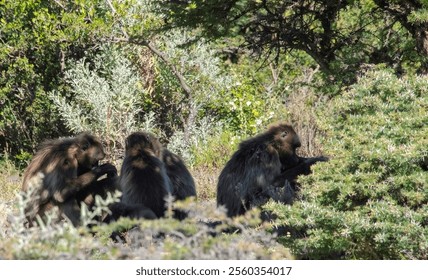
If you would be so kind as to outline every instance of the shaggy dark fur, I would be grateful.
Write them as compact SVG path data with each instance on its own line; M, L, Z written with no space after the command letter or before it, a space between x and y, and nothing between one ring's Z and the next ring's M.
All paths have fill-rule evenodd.
M292 200L293 193L289 190L283 190L280 188L288 187L287 183L294 184L298 175L310 174L310 166L316 162L325 160L325 158L313 158L307 159L298 157L296 153L296 149L301 146L300 140L293 128L289 124L281 123L271 127L265 132L242 142L237 150L232 156L220 174L217 189L217 202L218 206L222 205L226 207L228 216L234 216L243 214L252 207L257 206L266 201L277 193L278 200L288 203Z
M163 161L162 146L156 137L151 134L144 132L136 132L127 137L126 141L125 154L120 176L120 187L123 193L121 202L127 205L141 205L147 207L153 211L157 217L163 217L166 209L165 204L165 198L172 193L172 187Z
M93 195L90 191L96 192L105 185L98 183L97 179L106 174L111 177L116 174L116 168L110 164L105 164L98 167L98 161L104 158L104 152L101 143L94 137L88 134L81 134L76 137L52 140L42 143L25 172L23 181L22 190L28 193L33 178L41 173L43 177L42 181L40 185L34 185L31 200L28 204L25 211L30 226L32 225L37 215L43 216L44 212L56 205L60 208L60 213L68 217L75 226L79 225L80 221L80 203L87 195ZM81 192L85 193L77 197Z

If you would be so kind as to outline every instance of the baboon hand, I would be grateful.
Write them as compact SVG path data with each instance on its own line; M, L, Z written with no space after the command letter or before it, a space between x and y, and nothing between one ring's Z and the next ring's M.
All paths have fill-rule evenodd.
M314 163L321 162L325 162L329 160L329 158L324 156L318 156L320 157L307 158L305 161L306 164L309 165L316 164Z
M96 172L98 176L101 176L105 174L108 176L106 177L113 177L117 176L117 171L116 167L109 163L105 163L95 168L95 172Z
M329 161L329 157L323 156L320 156L315 158L318 160L316 161L325 162Z

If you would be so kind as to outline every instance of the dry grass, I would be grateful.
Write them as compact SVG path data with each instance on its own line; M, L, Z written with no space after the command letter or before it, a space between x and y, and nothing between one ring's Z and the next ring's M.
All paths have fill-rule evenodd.
M14 201L16 196L16 192L19 191L21 183L21 177L17 174L11 174L3 173L4 172L0 173L0 202L8 203Z
M321 133L316 122L317 118L316 111L318 106L323 106L322 97L319 96L312 87L308 86L311 82L317 70L307 69L308 73L301 78L302 80L297 82L298 86L296 86L286 100L286 105L290 121L301 140L302 146L298 151L300 155L310 157L322 155L322 148L317 139Z
M222 168L218 168L212 167L213 168L202 167L196 167L190 170L195 181L198 201L215 201L216 197L216 188L219 174L220 174Z
M0 164L0 222L7 220L7 215L12 213L14 205L16 201L16 194L19 192L21 184L21 178L18 171L14 167L10 162L5 162Z

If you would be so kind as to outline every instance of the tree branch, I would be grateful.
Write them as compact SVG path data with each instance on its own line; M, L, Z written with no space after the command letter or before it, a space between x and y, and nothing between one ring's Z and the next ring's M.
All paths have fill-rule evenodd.
M146 40L139 40L131 38L130 37L124 28L120 19L121 24L120 28L124 38L114 38L118 41L125 42L133 44L147 47L150 51L160 58L172 71L178 80L181 86L185 93L185 98L192 98L192 90L186 82L184 77L173 63L169 60L167 56L153 45L150 41ZM116 15L116 11L110 0L106 0L107 5L109 6L114 17Z
M174 64L170 62L166 55L159 50L149 41L143 41L140 45L146 46L148 48L156 55L163 60L172 71L173 73L179 81L180 84L186 94L186 97L191 97L192 91L192 90L187 84L183 75L179 72L177 68ZM137 44L135 40L130 40L130 43L135 43Z

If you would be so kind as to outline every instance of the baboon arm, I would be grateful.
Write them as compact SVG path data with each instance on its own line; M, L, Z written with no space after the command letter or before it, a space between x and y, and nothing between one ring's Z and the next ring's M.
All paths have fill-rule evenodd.
M308 175L310 172L310 165L304 162L295 167L292 168L284 171L285 172L282 172L281 176L283 179L287 179L289 181L293 181L300 175Z
M301 175L308 175L310 172L310 165L309 165L304 162L292 168L288 169L284 171L274 180L273 185L276 187L280 187L284 186L285 181L294 182L300 174Z
M90 171L86 173L79 176L79 177L68 180L67 181L66 186L61 190L56 191L53 195L53 197L56 202L63 203L68 200L79 192L88 187L98 178L98 175L94 172Z
M323 156L319 156L321 157L305 158L301 158L301 163L294 167L289 169L284 170L275 180L274 185L277 186L283 186L285 180L288 180L290 182L294 182L300 174L301 175L308 175L312 172L311 171L310 167L317 162L328 161L328 158Z
M119 180L115 177L111 178L105 178L94 182L87 187L82 189L79 193L79 195L82 194L95 194L93 195L102 194L108 192L114 192L117 188L117 180Z
M62 203L70 198L75 196L79 191L85 190L89 187L101 176L105 174L110 175L116 172L116 168L110 164L104 164L79 176L76 178L72 178L67 180L64 188L60 191L56 191L53 196L54 200L60 203Z
M117 190L117 177L114 177L110 178L106 178L96 181L89 186L90 187L85 188L77 193L76 197L78 201L82 201L89 206L94 205L95 201L95 196L98 195L102 197L104 199L106 198L108 193L115 193L113 192Z

